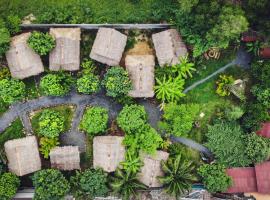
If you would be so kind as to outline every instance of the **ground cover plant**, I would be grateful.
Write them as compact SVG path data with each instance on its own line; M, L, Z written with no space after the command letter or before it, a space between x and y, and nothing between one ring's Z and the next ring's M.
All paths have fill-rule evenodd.
M18 177L14 174L7 172L9 173L4 173L0 175L0 195L1 199L6 200L13 199L11 198L15 195L20 184L20 181Z
M25 96L25 85L22 81L15 79L3 79L1 80L0 81L0 94L2 99L5 103L9 104L13 103L17 101L23 100Z

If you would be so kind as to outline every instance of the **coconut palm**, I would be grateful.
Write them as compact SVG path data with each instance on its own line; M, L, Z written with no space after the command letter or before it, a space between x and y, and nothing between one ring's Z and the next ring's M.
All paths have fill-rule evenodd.
M168 161L161 161L162 170L164 171L165 175L162 177L158 177L159 181L163 184L164 187L166 192L172 195L176 196L180 196L190 190L192 186L192 183L197 180L196 176L194 174L194 169L195 167L191 161L185 160L183 156L180 154L173 158L168 159Z

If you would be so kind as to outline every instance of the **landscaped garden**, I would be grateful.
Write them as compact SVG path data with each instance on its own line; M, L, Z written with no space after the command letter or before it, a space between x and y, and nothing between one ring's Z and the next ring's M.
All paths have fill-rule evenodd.
M202 185L199 191L202 196L208 195L228 197L236 193L241 197L248 192L270 193L264 185L270 184L270 176L266 173L270 168L270 88L269 19L270 2L266 1L188 0L148 0L119 0L115 1L99 0L72 1L61 0L56 2L31 0L19 1L12 0L0 3L0 199L7 200L22 192L24 188L34 188L34 200L60 199L71 194L75 199L90 199L113 196L123 199L176 199L197 192L196 185Z

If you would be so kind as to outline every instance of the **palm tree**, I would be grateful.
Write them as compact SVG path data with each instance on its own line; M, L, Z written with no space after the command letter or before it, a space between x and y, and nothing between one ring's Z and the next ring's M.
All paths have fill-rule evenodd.
M178 72L179 74L180 75L186 79L186 78L191 77L192 77L192 71L196 71L196 69L194 67L194 63L189 62L188 55L187 55L183 57L178 58L180 59L180 63L172 66L173 73L174 72Z
M164 171L165 175L162 177L158 177L160 182L162 183L164 187L166 192L177 197L191 190L192 184L193 182L197 180L196 176L194 175L194 171L195 167L192 162L184 159L184 157L179 154L174 158L170 158L167 162L163 161L161 161L162 170Z

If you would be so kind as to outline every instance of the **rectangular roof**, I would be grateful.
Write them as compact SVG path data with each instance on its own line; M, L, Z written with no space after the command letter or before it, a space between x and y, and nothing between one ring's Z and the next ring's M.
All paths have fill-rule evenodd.
M257 179L258 192L261 193L270 193L270 161L260 164L256 165L255 168L256 175Z

